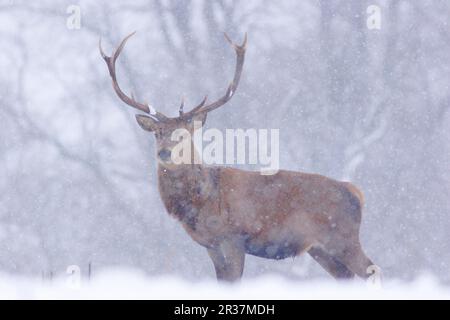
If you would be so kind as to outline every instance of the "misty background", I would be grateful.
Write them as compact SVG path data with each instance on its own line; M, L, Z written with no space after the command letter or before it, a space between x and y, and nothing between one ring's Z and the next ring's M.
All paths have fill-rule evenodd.
M410 280L424 272L431 272L445 282L450 281L450 198L450 89L450 2L442 0L412 1L340 1L252 0L246 1L208 0L96 1L36 1L0 0L0 272L36 276L46 273L65 273L67 266L77 264L86 274L88 263L92 264L93 274L104 267L119 266L137 268L151 275L176 274L188 279L215 278L214 269L205 249L192 241L179 224L165 212L157 190L154 137L136 124L133 110L120 101L114 93L106 66L98 51L98 41L101 36L105 53L110 54L124 36L136 30L117 62L119 83L124 90L169 116L177 115L181 97L186 96L186 110L198 104L206 93L212 100L223 95L234 72L235 56L223 36L224 30L239 44L248 31L248 48L241 83L233 99L223 107L209 114L205 128L280 128L280 168L321 174L351 181L365 193L361 240L367 255L382 268L384 277ZM293 259L276 261L247 256L244 277L275 273L293 279L329 277L307 254ZM367 8L371 5L380 6L381 29L369 29ZM74 4L81 9L80 29L68 29L67 20L73 12L67 9Z

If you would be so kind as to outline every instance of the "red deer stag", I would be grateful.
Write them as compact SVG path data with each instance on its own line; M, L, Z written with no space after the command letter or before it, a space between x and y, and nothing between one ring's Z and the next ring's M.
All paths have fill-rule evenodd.
M329 273L337 279L353 278L355 274L363 278L368 278L373 264L363 251L359 239L363 194L350 183L337 181L320 175L280 170L275 175L262 175L258 172L244 171L233 168L198 164L175 164L171 158L171 150L178 142L171 139L172 131L182 128L193 134L195 121L204 124L208 113L227 103L235 93L239 83L246 50L247 34L242 45L234 44L225 33L225 37L237 54L234 78L223 96L215 102L206 104L207 98L189 112L184 112L182 103L178 117L170 118L124 93L118 85L115 66L116 61L132 33L123 40L111 57L105 55L99 42L100 52L107 65L115 92L123 102L149 115L136 115L137 122L145 130L155 133L157 147L159 192L166 209L170 214L179 220L192 239L206 248L215 268L217 279L231 281L239 279L243 272L245 253L270 259L280 259L296 256L306 251Z

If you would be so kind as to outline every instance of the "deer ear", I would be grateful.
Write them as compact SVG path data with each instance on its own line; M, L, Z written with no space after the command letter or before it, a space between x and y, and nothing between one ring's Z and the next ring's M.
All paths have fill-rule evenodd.
M145 130L150 132L155 131L158 127L157 122L153 119L147 116L138 114L137 116L136 114L136 119L140 127Z

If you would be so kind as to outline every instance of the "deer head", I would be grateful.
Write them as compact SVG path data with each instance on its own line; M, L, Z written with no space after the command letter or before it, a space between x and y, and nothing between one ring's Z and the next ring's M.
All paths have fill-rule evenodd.
M163 164L170 165L172 162L171 156L172 150L178 141L172 139L172 133L177 129L184 129L193 136L195 122L203 125L209 112L220 107L229 101L234 95L239 83L244 62L247 39L247 34L246 34L242 45L234 44L230 39L227 34L224 34L226 39L234 49L236 53L236 64L234 76L224 95L217 100L211 103L207 103L207 95L201 102L201 103L188 112L184 112L184 99L181 103L178 117L168 117L150 107L147 103L143 103L136 101L132 94L130 97L125 94L118 85L115 66L116 61L129 38L135 34L134 32L124 38L112 56L108 56L103 52L100 39L99 46L100 52L107 65L115 92L122 101L132 107L137 109L146 114L137 114L136 119L141 128L147 131L154 133L157 141L157 150L158 160Z

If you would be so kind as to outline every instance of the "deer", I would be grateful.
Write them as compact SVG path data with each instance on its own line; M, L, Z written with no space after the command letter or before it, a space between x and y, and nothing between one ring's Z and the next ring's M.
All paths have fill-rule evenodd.
M336 280L356 278L368 279L376 269L372 261L367 257L362 248L359 235L364 201L363 193L355 186L349 182L340 181L317 174L282 170L270 175L263 175L256 171L248 171L226 166L208 166L201 163L176 164L171 157L172 150L178 141L171 139L172 131L183 128L193 135L196 122L204 126L208 113L226 104L235 94L241 78L247 46L247 33L241 45L235 44L225 32L225 38L237 54L234 76L223 96L213 102L207 103L207 96L196 106L185 113L183 99L177 117L168 117L146 103L138 102L133 95L127 96L119 86L115 67L118 57L134 32L124 38L110 57L106 55L99 40L100 53L107 66L115 93L126 104L140 111L136 116L137 123L143 130L153 133L156 139L156 148L158 188L163 204L169 215L177 219L191 238L205 248L214 266L217 280L232 282L240 279L243 273L246 254L276 260L299 256L306 252Z

